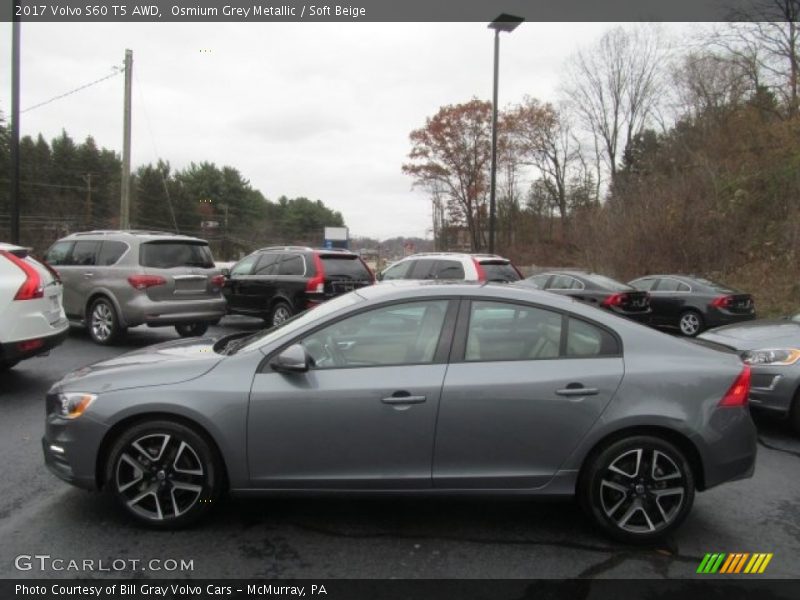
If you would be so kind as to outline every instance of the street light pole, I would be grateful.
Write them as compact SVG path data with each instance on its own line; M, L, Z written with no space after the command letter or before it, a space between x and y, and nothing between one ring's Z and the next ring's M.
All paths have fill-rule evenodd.
M495 30L494 43L493 95L492 108L492 135L490 189L489 249L489 253L495 253L496 208L496 179L497 157L497 135L498 101L499 65L499 34L503 31L510 33L525 19L519 17L503 13L487 26Z

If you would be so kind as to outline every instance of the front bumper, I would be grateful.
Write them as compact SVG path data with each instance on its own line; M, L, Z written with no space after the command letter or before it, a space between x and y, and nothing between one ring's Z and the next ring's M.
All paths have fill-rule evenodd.
M46 421L45 434L42 439L42 448L46 467L59 478L78 487L89 490L98 490L97 472L98 460L98 452L104 437L108 430L106 426L84 415L74 420L63 419L52 414L48 414Z
M800 387L800 367L794 366L788 367L751 366L752 379L749 400L751 407L757 410L766 410L778 413L783 416L788 416L791 410L793 400Z

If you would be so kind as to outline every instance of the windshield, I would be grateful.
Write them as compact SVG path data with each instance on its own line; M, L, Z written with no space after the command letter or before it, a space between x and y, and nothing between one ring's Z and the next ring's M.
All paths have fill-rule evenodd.
M328 301L315 308L302 312L274 327L259 331L249 336L235 340L224 348L225 354L233 354L237 352L249 352L271 343L276 340L289 335L294 332L317 320L325 317L345 307L361 302L364 299L355 292L351 292ZM232 348L231 344L236 344Z

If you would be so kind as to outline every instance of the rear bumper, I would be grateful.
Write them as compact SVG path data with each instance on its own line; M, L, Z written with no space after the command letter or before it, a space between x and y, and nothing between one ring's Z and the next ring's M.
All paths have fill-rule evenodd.
M56 333L37 337L9 342L0 345L2 352L0 355L1 360L14 361L26 359L49 351L62 343L67 337L69 330L69 325L67 320L63 318L63 323L60 322L54 326L59 328Z
M731 312L723 309L719 309L714 307L710 307L707 312L704 318L706 328L712 328L730 324L753 320L757 317L755 311L745 314Z
M757 449L757 432L748 409L743 407L717 408L709 419L702 440L695 440L697 446L700 450L704 469L704 489L708 489L723 483L751 477L754 472Z
M617 315L621 316L642 324L649 325L651 321L652 317L652 312L651 310L635 312L630 312L619 310L613 310Z
M131 327L143 324L154 327L199 322L211 322L222 318L227 312L227 303L223 297L200 300L185 300L154 302L142 294L135 297L121 307L120 318L125 326Z

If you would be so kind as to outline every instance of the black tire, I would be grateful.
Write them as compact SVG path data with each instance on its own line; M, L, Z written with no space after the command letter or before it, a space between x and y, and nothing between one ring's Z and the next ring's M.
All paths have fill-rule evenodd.
M138 522L158 529L174 529L188 526L204 516L218 504L223 492L225 479L221 461L213 445L202 435L189 426L173 421L161 419L136 423L128 428L117 438L109 452L105 470L105 486L126 514Z
M89 334L93 341L101 345L112 345L124 332L124 328L121 327L118 316L113 303L108 298L100 297L93 302L87 312L86 321Z
M271 308L269 319L267 324L271 327L278 325L292 316L293 316L294 312L292 308L287 302L279 301Z
M702 316L697 310L686 310L681 315L679 321L679 330L681 334L687 337L695 337L704 330L704 321Z
M622 542L634 544L650 544L675 530L689 513L694 500L695 482L691 467L682 452L672 444L658 437L642 435L618 440L589 457L581 475L578 490L579 500L584 510L605 533Z
M13 360L7 361L0 358L0 372L4 372L10 370L20 362L19 360Z
M190 323L175 325L176 332L182 337L198 337L204 335L208 329L209 324L205 322L198 322L194 323Z

